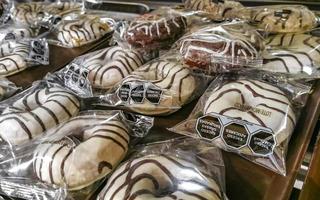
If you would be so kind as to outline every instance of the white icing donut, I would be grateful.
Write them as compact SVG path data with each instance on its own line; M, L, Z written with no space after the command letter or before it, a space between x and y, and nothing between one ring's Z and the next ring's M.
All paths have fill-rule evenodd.
M276 5L274 6L259 7L253 9L251 15L251 21L257 25L260 28L264 29L269 32L276 33L301 32L310 30L317 25L317 19L314 13L307 8L303 6L281 5Z
M284 47L294 51L302 52L308 54L315 62L320 63L320 37L313 36L309 34L293 34L287 33L289 34L279 34L273 35L268 37L266 44L271 47Z
M49 87L51 88L38 89L31 93L26 94L26 95L12 104L12 105L5 109L0 117L0 137L7 142L13 145L18 145L27 142L47 130L67 120L79 112L80 103L75 96L64 89L59 87Z
M280 49L276 49L274 50L268 50L262 55L263 57L263 65L260 69L261 69L273 72L288 73L294 74L301 73L305 73L311 75L317 68L312 59L307 53L303 52L290 50Z
M257 124L267 128L271 128L274 133L278 145L290 136L294 129L296 122L296 118L290 102L283 91L272 85L255 80L237 80L225 84L212 92L205 104L204 110L204 114L212 113L212 112Z
M60 139L49 140L39 145L35 152L33 162L34 170L38 178L45 182L62 186L67 186L68 190L77 190L83 188L104 177L110 173L119 163L124 157L128 149L129 137L127 128L122 122L116 119L109 119L110 116L100 115L82 115L72 119L56 129L51 130L56 135L61 135Z
M58 24L57 31L58 31L57 36L58 40L64 45L68 47L78 47L83 45L97 40L104 36L107 33L111 31L111 30L107 22L104 22L97 17L85 17L80 19L67 21L63 21L63 22Z
M12 13L11 17L14 22L28 25L32 26L36 26L41 21L45 14L45 10L43 6L43 3L39 2L30 2L28 3L20 3L15 6Z
M119 46L113 46L115 47L110 47L94 55L90 54L90 57L84 59L84 61L81 65L89 69L89 78L90 82L94 88L104 88L104 89L112 87L119 82L124 78L130 74L134 70L141 66L144 62L142 56L137 52L133 50L126 50Z
M210 176L205 174L201 171L193 164L185 160L171 156L161 155L151 155L140 158L137 158L125 163L112 174L105 187L99 195L97 199L100 200L135 200L166 199L207 200L214 200L223 199L220 188L214 180Z
M190 98L196 89L196 81L190 70L177 62L172 62L160 60L158 61L154 61L150 63L145 65L132 73L135 76L129 76L123 80L122 84L132 83L133 84L142 82L162 90L162 92L159 103L152 103L146 100L142 103L134 103L133 100L130 100L129 104L130 109L141 114L154 115L169 113L185 104Z
M25 58L28 57L29 52L30 48L29 42L25 41L6 41L0 45L0 75L7 76L8 76L23 70L27 67L27 63Z

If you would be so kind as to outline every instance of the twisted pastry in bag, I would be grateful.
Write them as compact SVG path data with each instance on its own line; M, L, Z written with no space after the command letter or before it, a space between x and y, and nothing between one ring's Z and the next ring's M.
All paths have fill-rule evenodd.
M287 139L293 132L296 122L296 118L291 104L285 93L276 87L260 81L247 79L249 80L242 80L232 81L223 85L224 86L219 87L212 92L205 104L204 110L204 114L212 113L216 113L227 116L246 121L272 129L278 145ZM242 149L242 153L253 154L248 150Z
M105 187L99 195L97 199L100 200L135 200L160 199L175 199L198 200L214 200L223 199L220 189L216 182L209 176L207 176L197 169L197 167L185 160L176 157L164 155L150 155L141 158L137 158L125 163L112 174Z
M154 115L169 113L185 104L190 98L196 89L196 81L194 77L191 73L189 69L177 62L173 62L160 60L159 61L155 61L145 65L132 73L134 76L129 76L123 80L122 84L133 84L146 83L147 87L156 88L162 90L158 104L144 99L143 103L136 103L131 99L129 103L130 109L141 114Z
M88 75L90 82L94 88L110 88L119 82L124 78L130 74L134 70L141 66L144 62L142 55L137 52L133 50L127 50L119 46L114 46L101 51L97 54L89 57L84 59L82 65L90 70Z
M316 27L317 23L317 19L314 13L307 8L303 6L285 6L278 5L280 6L270 6L258 8L252 10L251 15L251 21L257 25L260 28L264 29L269 32L278 33L299 32L311 30L312 28Z
M57 37L60 42L65 46L70 47L78 47L83 45L97 40L104 36L107 33L111 31L110 27L107 22L104 22L97 17L85 17L80 19L67 21L63 21L62 23L58 24L57 31Z
M273 35L268 37L266 44L271 47L277 47L281 48L282 47L287 48L294 51L303 53L308 54L308 56L312 58L312 60L316 62L316 63L320 63L320 37L318 37L308 34L295 33L297 34L290 33L286 33L288 34L279 34Z
M175 15L163 16L159 14L146 14L137 18L133 21L130 24L124 35L124 37L128 43L138 48L147 48L147 50L157 50L157 48L161 48L166 47L176 41L185 31L187 27L187 22L185 17L179 15Z
M85 187L102 178L111 172L124 157L128 149L129 137L127 128L122 122L116 119L111 119L104 115L83 115L74 118L52 131L57 135L65 135L63 138L44 142L38 146L35 152L33 161L34 171L39 179L48 183L63 186L67 186L69 190L77 190Z
M81 104L75 96L64 89L59 87L48 87L50 88L38 89L33 92L26 95L12 104L12 105L5 109L0 117L0 137L7 142L13 145L18 145L27 142L45 131L65 121L78 113Z
M0 45L0 75L8 76L23 70L27 67L27 63L25 58L29 55L30 45L28 41L6 41Z

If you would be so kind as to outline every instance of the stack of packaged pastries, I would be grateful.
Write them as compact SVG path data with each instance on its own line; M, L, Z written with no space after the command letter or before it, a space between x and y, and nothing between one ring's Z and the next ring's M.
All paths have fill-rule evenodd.
M4 28L0 30L1 46L0 73L7 76L22 70L31 64L47 62L48 43L67 48L74 48L90 43L113 33L112 42L108 47L79 56L61 69L36 82L28 89L0 102L0 194L23 199L82 199L95 198L99 200L168 199L227 199L224 164L220 149L237 154L251 162L285 176L286 172L286 155L291 137L299 120L300 113L306 104L313 82L319 78L320 38L317 34L318 19L314 13L304 6L284 5L246 7L235 1L186 0L182 7L165 7L129 20L116 21L101 15L94 15L79 2L23 3L1 2L0 20ZM172 115L186 105L196 100L196 104L191 113L173 127L165 127L169 132L180 134L180 138L163 140L148 144L142 142L149 134L163 134L152 127L157 124L157 118ZM18 89L9 83L0 85L1 95L6 97L5 92L12 94ZM40 33L46 27L48 31Z

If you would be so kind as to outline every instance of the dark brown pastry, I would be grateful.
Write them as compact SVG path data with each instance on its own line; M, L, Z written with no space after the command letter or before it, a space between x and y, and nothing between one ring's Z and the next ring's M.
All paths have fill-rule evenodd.
M213 66L217 68L219 64L223 64L224 67L233 67L241 65L243 63L248 63L258 58L260 53L259 53L262 48L262 41L259 41L258 36L251 32L240 30L235 31L226 27L219 26L212 28L205 28L195 33L185 37L181 39L180 46L180 53L183 58L185 63L189 66L193 68L198 68L206 70Z
M168 47L183 34L186 29L187 25L186 18L182 16L178 15L163 16L159 14L146 14L137 18L131 22L124 36L127 42L134 47L139 48L147 48L147 50L154 50L158 48L163 48Z

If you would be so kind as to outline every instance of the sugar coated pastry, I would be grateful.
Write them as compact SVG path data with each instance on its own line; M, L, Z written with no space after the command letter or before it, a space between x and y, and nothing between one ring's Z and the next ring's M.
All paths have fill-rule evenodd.
M186 64L193 68L209 69L213 67L215 63L219 64L222 63L229 68L242 64L244 65L259 59L260 55L260 50L263 49L263 44L258 34L253 31L246 31L243 27L236 25L232 28L230 24L230 29L228 26L206 27L192 34L182 38L179 44L180 48L180 52ZM212 71L217 71L220 69L215 69Z
M48 88L38 89L18 99L5 109L0 117L0 137L5 141L13 145L18 145L27 142L47 130L65 121L74 116L79 112L80 102L75 96L63 88L57 87L46 87Z
M131 85L133 91L135 91L132 87L138 86L135 92L139 92L139 85L145 85L144 89L148 88L148 92L150 90L150 98L146 97L147 100L142 101L144 102L136 103L132 98L129 102L129 108L134 111L142 114L153 115L157 115L169 113L174 109L183 105L188 101L194 93L196 89L196 82L195 78L187 67L185 67L178 62L170 61L158 60L145 65L132 73L134 76L129 76L122 81L122 85ZM153 101L151 96L154 91L157 91L158 95L159 95L158 100ZM146 96L149 96L147 93Z
M206 101L204 109L204 114L215 113L238 119L243 120L272 129L278 145L290 136L294 129L296 122L296 118L291 104L284 92L272 85L256 80L242 80L238 80L229 82L220 87L217 87L211 94ZM242 153L251 154L251 151L243 149Z
M317 19L314 13L307 8L303 6L285 5L276 5L274 6L269 6L253 8L251 14L251 21L255 24L260 28L265 30L268 32L277 33L300 32L311 30L313 28L317 25Z
M235 18L237 9L239 9L243 7L240 2L232 1L224 1L218 2L220 1L204 0L186 0L184 6L185 4L185 8L198 11L204 11L211 15L213 18L218 20L228 18Z
M111 29L107 22L105 22L101 20L97 17L86 17L79 19L75 20L63 21L64 22L58 24L57 31L57 37L63 46L72 47L78 47L97 40L99 39L111 31Z
M102 51L98 51L98 53L89 57L84 59L82 66L83 66L89 69L89 75L88 75L90 82L94 88L104 88L104 89L113 87L116 84L131 73L131 72L139 67L144 63L144 59L143 59L141 54L133 50L125 49L119 46L115 46L113 47L109 47Z
M275 50L270 49L263 53L263 65L261 69L274 72L287 73L294 74L301 73L305 73L309 74L312 73L309 68L313 68L315 69L317 68L313 60L309 54L307 53L296 50L278 49L273 49Z
M29 53L30 47L29 43L26 41L7 41L0 44L0 75L6 76L11 75L20 71L24 70L27 66L27 62L25 58L27 57Z
M125 163L115 171L109 179L106 185L97 198L99 200L129 200L137 199L141 200L158 199L168 199L209 200L216 200L223 199L220 188L219 187L215 180L214 180L204 173L191 163L186 160L172 156L162 155L148 155L143 157L134 159Z
M272 35L267 38L266 45L270 46L271 47L282 48L286 48L295 51L301 52L306 54L310 57L311 57L314 62L319 63L320 63L320 37L314 36L309 34L295 33L297 34L292 33L288 33L286 34L278 34Z
M163 16L159 14L146 14L137 18L130 23L128 28L126 31L124 36L128 43L135 47L142 48L147 48L153 50L157 50L157 48L168 47L183 34L186 29L187 23L185 17L178 15L172 14L167 16Z
M116 119L109 118L105 115L81 115L72 119L61 126L52 130L55 134L64 135L61 139L49 140L44 142L38 146L34 154L33 164L34 170L38 178L43 181L51 184L55 184L61 186L67 186L68 190L77 190L83 188L104 177L112 171L124 157L128 149L129 137L127 128L122 122Z
M14 22L32 26L36 26L42 19L45 15L45 11L43 5L43 3L39 2L31 2L27 3L20 3L16 4L11 15L11 17Z

